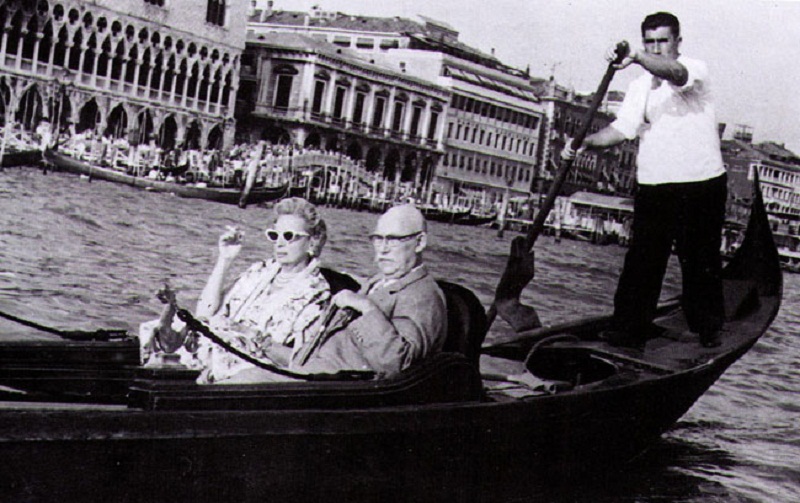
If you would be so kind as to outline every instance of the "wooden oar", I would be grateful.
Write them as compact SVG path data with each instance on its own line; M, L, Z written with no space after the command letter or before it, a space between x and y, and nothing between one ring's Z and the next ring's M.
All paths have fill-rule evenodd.
M76 341L105 341L122 340L128 337L127 331L122 329L99 329L90 331L76 330L62 330L53 328L0 311L0 317L37 330L59 336L65 339Z
M550 212L572 166L574 159L562 159L559 168L542 206L525 236L517 236L512 242L508 262L496 289L495 299L487 314L489 327L499 313L517 332L534 328L541 325L535 309L520 303L520 294L534 276L534 256L532 248L544 227L545 221ZM616 46L616 59L609 63L605 74L594 95L590 106L583 119L582 125L572 142L572 149L576 151L580 148L592 124L592 120L607 91L616 69L614 65L621 63L630 51L627 42L622 42Z

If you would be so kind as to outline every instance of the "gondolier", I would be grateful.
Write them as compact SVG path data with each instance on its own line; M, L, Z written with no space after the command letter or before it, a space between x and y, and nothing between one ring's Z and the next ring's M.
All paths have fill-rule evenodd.
M637 191L634 208L633 235L615 297L614 329L606 333L607 340L614 345L640 347L653 333L652 327L663 279L674 242L680 261L683 277L683 303L691 331L699 334L703 346L719 345L718 332L723 323L724 311L722 294L720 249L727 191L727 179L720 151L720 143L708 70L704 62L683 56L678 52L681 41L679 20L671 13L659 12L646 17L641 26L644 51L633 50L616 67L620 70L636 63L647 71L630 84L616 120L609 126L585 138L584 145L587 149L607 148L638 137L640 142L637 163ZM565 156L575 155L569 148Z

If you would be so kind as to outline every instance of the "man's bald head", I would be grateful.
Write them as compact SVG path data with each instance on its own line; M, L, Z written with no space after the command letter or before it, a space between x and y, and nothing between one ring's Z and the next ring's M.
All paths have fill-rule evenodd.
M422 264L422 252L427 246L427 224L422 213L413 205L407 204L392 207L379 218L372 239L375 250L375 260L382 274L387 278L398 278L403 276L416 266Z
M427 232L427 224L421 212L412 204L405 204L392 207L388 210L380 217L376 226L376 232L382 234L406 235L417 232Z

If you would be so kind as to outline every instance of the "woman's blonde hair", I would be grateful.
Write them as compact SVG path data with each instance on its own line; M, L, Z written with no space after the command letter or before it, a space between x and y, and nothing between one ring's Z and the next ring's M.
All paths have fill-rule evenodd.
M305 228L309 235L317 241L316 248L313 253L318 256L327 239L327 227L316 206L303 198L295 197L291 197L279 201L274 207L275 216L276 220L280 215L294 215L302 218L305 224Z

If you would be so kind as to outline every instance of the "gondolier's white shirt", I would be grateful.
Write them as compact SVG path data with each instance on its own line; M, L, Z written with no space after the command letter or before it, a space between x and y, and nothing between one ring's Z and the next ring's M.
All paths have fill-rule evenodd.
M637 161L637 182L648 185L702 181L717 177L725 172L720 150L720 142L710 81L706 64L702 61L680 56L677 60L689 71L686 85L677 86L646 72L631 83L618 113L618 118L610 125L629 139L640 138Z

